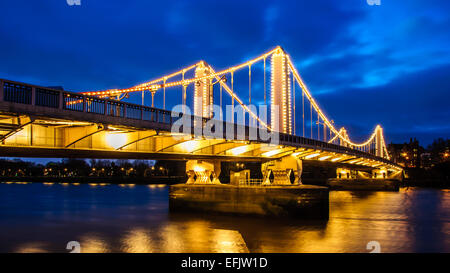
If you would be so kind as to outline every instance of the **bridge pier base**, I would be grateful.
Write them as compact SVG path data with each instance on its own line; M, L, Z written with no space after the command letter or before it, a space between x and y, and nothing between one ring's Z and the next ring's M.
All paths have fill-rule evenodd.
M328 179L327 183L331 190L356 190L379 191L399 191L399 183L402 178L402 171L395 171L389 170L385 168L373 169L368 171L358 170L352 170L344 168L337 168L337 177L335 178Z
M169 195L169 208L171 212L197 212L210 214L215 213L220 214L266 216L275 217L293 217L303 219L328 219L329 215L329 196L328 188L324 187L309 185L294 185L254 186L231 185L227 184L213 185L202 185L196 184L192 185L180 184L170 186Z
M220 161L208 161L194 160L190 160L186 162L186 172L188 176L188 180L187 180L186 184L221 184L219 178L221 170L221 166Z
M301 177L303 168L302 160L296 157L291 156L287 156L280 159L272 161L267 162L262 164L261 170L263 174L263 185L302 185ZM273 174L273 179L271 182L271 177Z

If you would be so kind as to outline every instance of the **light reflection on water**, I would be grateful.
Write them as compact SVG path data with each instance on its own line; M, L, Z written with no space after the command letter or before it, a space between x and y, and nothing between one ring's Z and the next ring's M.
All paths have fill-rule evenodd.
M12 183L1 183L0 188L0 252L68 252L65 245L70 241L80 241L82 252L368 252L365 247L369 241L379 241L382 252L450 252L450 192L446 190L422 189L412 188L398 192L330 192L330 219L326 221L304 221L300 220L168 213L168 186L132 186L102 184L92 185L43 184L35 183L22 184Z

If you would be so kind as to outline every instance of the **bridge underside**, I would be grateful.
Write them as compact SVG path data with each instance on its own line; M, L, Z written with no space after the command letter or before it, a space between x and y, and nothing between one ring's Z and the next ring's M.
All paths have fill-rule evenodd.
M234 129L231 138L223 132L216 138L195 137L190 133L170 132L180 114L159 109L129 104L120 105L115 101L96 99L90 97L56 91L52 103L46 106L40 106L49 98L36 91L36 87L30 87L29 100L9 101L0 101L0 156L17 157L55 157L127 159L152 159L187 160L187 171L190 183L219 183L220 161L256 161L264 163L262 169L265 184L272 175L276 184L290 184L291 177L295 177L295 183L301 183L302 161L309 160L334 165L340 168L341 177L355 175L348 170L350 168L372 172L372 177L402 171L386 159L346 147L283 133L278 134L277 144L272 144L258 136L254 140L250 140L250 127L244 127L244 135L241 139L237 133L237 124L230 124ZM190 132L206 130L201 124L206 121L192 119L189 127ZM216 126L228 127L228 123L220 121ZM70 104L70 97L75 95L75 104Z
M87 117L83 120L72 120L60 118L46 118L37 116L2 113L0 117L0 155L11 157L68 157L81 158L146 159L188 160L257 161L264 162L289 156L305 160L315 160L337 164L358 165L362 168L393 168L389 164L370 158L359 157L355 155L329 151L312 146L304 145L278 145L248 141L217 139L194 138L190 135L175 134L159 129L138 128L128 125L117 124L111 125L93 122Z
M186 160L192 159L203 160L216 160L227 161L236 160L237 152L235 148L244 147L239 149L239 161L253 161L270 160L261 156L263 153L274 149L273 145L259 144L246 145L245 141L226 141L222 139L194 139L189 135L176 135L158 130L146 129L137 129L129 126L107 125L88 122L57 119L51 119L31 118L27 116L16 116L2 114L0 118L0 155L12 157L62 157L128 159L153 159Z

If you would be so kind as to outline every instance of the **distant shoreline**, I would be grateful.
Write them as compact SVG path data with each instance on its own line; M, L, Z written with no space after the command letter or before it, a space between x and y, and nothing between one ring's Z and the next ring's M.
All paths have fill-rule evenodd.
M165 176L157 177L159 176L151 177L134 177L130 176L126 177L98 177L94 176L84 177L62 177L40 176L28 176L6 177L0 177L0 182L38 182L43 183L47 182L66 183L80 183L84 184L93 183L125 184L140 184L144 185L155 184L173 184L184 183L187 179L181 176L171 176L169 177Z
M170 185L175 184L182 184L186 182L187 178L183 176L173 176L135 177L130 176L126 177L62 177L40 176L18 176L16 177L0 176L0 182L29 182L44 183L48 182L53 183L78 183L82 184L97 183L120 184L136 184L141 185L164 184ZM400 187L416 187L427 188L450 189L449 183L444 180L430 179L422 180L406 179L400 183ZM306 184L326 186L326 183L319 183L313 179L305 179Z

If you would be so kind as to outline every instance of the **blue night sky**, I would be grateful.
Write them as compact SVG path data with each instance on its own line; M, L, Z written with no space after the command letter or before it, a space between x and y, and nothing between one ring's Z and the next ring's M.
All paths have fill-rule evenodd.
M13 80L48 86L63 86L66 90L77 91L101 90L111 88L125 88L177 70L203 59L218 69L241 63L280 44L289 53L313 95L330 118L336 122L337 127L345 126L355 141L365 139L377 124L383 125L388 142L404 142L416 136L422 145L427 145L438 137L449 137L450 131L450 2L446 0L381 1L381 6L369 6L365 0L265 1L197 1L193 0L175 1L107 1L81 0L81 6L68 6L65 0L47 0L31 1L16 0L0 2L0 77ZM261 84L255 84L254 90L257 101L261 101ZM245 88L241 96L245 101L248 95Z

